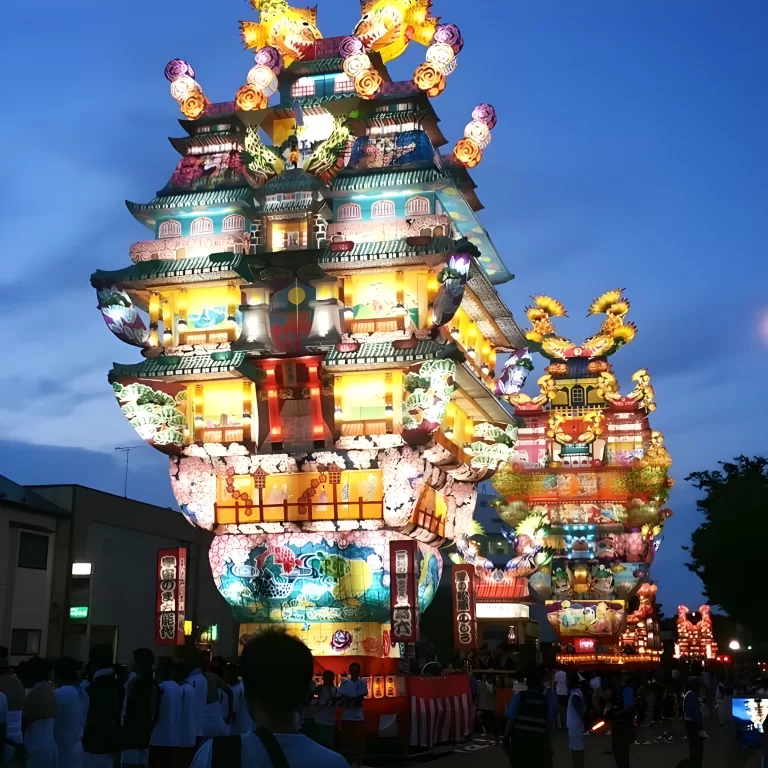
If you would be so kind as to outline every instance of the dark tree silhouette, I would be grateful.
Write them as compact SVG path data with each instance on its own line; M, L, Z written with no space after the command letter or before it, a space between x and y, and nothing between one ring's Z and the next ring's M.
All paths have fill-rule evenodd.
M706 494L697 501L697 507L704 516L704 522L691 534L692 546L683 548L690 552L691 560L685 565L698 575L704 584L705 594L711 604L719 606L732 619L762 637L768 630L768 615L755 599L766 580L766 548L768 541L768 458L739 456L731 462L720 462L721 470L691 473L686 479Z

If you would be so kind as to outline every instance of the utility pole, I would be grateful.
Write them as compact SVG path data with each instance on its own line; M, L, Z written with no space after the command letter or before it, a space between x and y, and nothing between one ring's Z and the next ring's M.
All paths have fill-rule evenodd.
M130 452L139 446L129 446L127 447L117 447L113 450L124 452L126 457L125 469L124 486L124 497L127 498L128 475L129 469L129 462Z

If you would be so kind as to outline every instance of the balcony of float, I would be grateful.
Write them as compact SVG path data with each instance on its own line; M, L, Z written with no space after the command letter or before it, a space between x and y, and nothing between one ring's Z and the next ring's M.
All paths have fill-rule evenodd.
M369 521L383 520L384 514L383 472L379 469L359 470L342 470L332 466L323 471L280 474L268 474L260 468L250 475L229 475L217 478L217 498L215 506L215 520L217 525Z
M436 295L439 286L435 272L426 268L414 268L395 270L368 269L343 277L341 291L344 303L344 327L348 334L363 334L384 333L426 328L429 323L429 305Z
M242 321L240 310L242 299L240 286L231 282L199 284L188 287L169 287L151 291L147 303L150 319L150 346L161 344L166 347L193 345L210 345L233 342L239 337Z
M235 379L195 382L187 384L185 446L195 443L204 444L211 443L225 445L238 443L250 446L254 444L258 433L258 414L256 406L256 385L251 379Z
M334 415L336 437L354 437L389 434L399 435L402 431L403 371L395 369L357 372L345 372L334 377Z

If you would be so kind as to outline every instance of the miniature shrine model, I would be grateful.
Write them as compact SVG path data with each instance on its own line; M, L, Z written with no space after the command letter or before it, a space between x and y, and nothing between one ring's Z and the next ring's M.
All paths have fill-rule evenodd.
M599 332L578 345L556 334L553 319L567 315L562 303L546 296L536 296L526 311L533 328L527 333L529 348L512 355L499 381L499 389L515 407L515 414L523 421L510 465L497 473L491 482L504 499L498 505L499 516L508 524L517 555L502 572L489 572L489 577L523 600L528 590L546 603L547 618L562 646L557 661L581 665L652 664L661 660L661 646L654 604L656 588L649 580L649 568L662 539L661 530L671 511L664 508L672 482L667 473L671 462L661 434L650 428L649 416L656 408L649 372L641 370L633 374L634 390L622 396L608 357L635 337L635 326L625 321L630 306L620 290L605 292L592 303L588 314L607 316ZM545 356L550 363L538 381L539 394L532 397L516 391L531 366L530 351Z
M526 342L495 287L512 279L476 215L481 207L468 169L480 162L497 120L493 106L479 105L451 154L439 151L446 144L430 99L442 92L464 42L458 27L428 17L429 2L363 3L363 17L352 36L322 39L314 11L294 9L282 0L252 0L259 21L242 22L242 36L257 63L242 73L234 102L209 103L188 62L171 60L165 73L184 114L185 137L170 140L181 157L166 186L148 203L127 203L130 213L150 230L151 237L130 247L132 266L91 276L106 324L119 339L140 348L144 361L114 365L109 375L120 408L141 437L170 458L170 484L189 523L215 532L209 558L215 582L240 624L240 642L276 624L303 640L330 669L346 669L352 659L362 661L364 674L392 675L405 643L418 640L418 614L430 605L441 578L440 546L470 535L478 481L489 478L511 456L516 433L509 407L495 391L496 355L521 348ZM393 83L383 63L398 56L412 40L430 46L411 80ZM397 680L374 678L373 697L396 695Z

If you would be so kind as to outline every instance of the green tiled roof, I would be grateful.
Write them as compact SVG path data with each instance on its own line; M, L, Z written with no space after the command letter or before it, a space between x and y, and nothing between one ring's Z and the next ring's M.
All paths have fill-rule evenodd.
M429 183L440 179L443 175L440 170L433 168L415 170L382 172L374 174L348 175L340 175L332 182L332 190L337 191L352 191L384 187L393 187Z
M146 360L137 364L114 364L109 376L110 382L124 377L138 378L151 378L175 376L189 376L205 374L227 373L240 367L245 361L245 352L215 352L208 355L196 356L162 356Z
M447 351L447 346L430 340L418 341L413 349L395 349L390 342L362 343L358 350L353 352L338 352L335 346L328 352L323 365L332 366L370 364L384 363L415 362L421 360L436 358Z
M343 58L324 58L311 60L293 62L286 70L286 74L304 75L323 74L339 72L342 70Z
M285 171L281 174L271 179L262 187L262 191L266 194L272 194L284 192L309 191L319 189L324 186L321 181L316 177L300 169L291 168Z
M373 114L369 115L365 118L366 123L370 125L387 125L393 122L399 123L406 122L417 122L429 113L423 109L409 109L407 110L396 110L377 112Z
M234 202L244 202L252 205L253 199L252 190L248 187L236 187L238 188L222 189L156 197L148 203L143 204L126 201L127 208L133 213L158 210L202 206L222 205Z
M306 97L297 97L291 98L291 102L281 103L272 108L276 110L285 109L292 109L294 101L298 101L303 108L319 106L332 102L344 99L358 100L361 98L353 91L318 97L314 96Z
M110 271L97 270L91 277L91 283L137 283L155 281L179 277L188 277L204 275L226 276L220 273L235 273L246 279L252 279L241 254L223 253L209 256L171 260L158 260L144 261L120 270Z
M415 256L448 252L452 251L455 246L455 242L451 237L434 237L428 245L409 245L407 240L398 240L355 243L352 250L347 252L334 252L328 247L320 258L320 263L340 263L350 261L372 261L401 256Z

